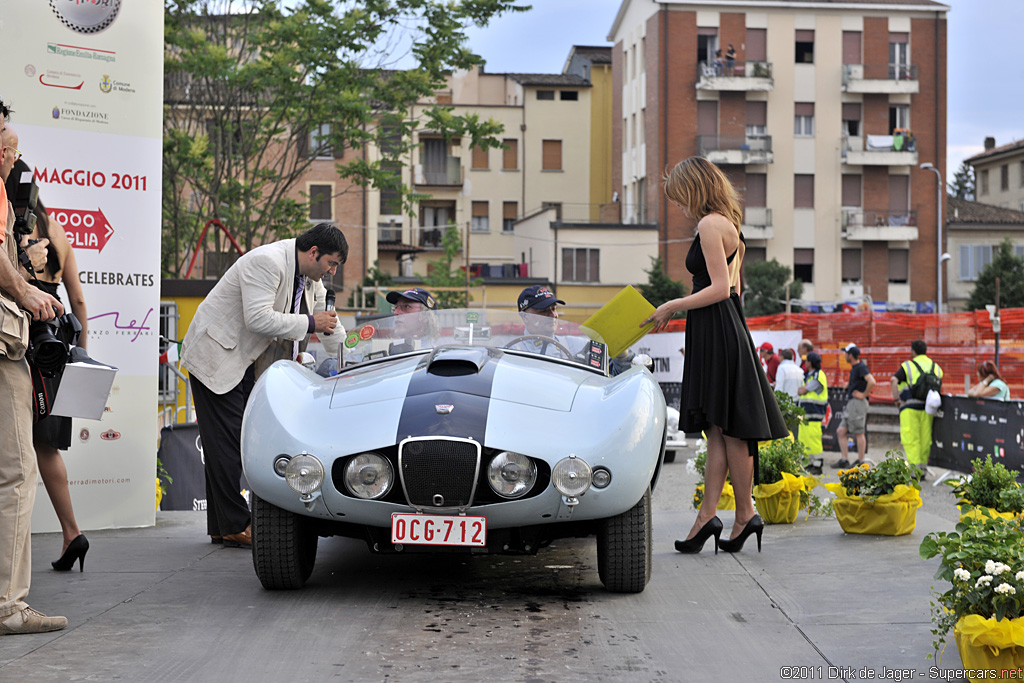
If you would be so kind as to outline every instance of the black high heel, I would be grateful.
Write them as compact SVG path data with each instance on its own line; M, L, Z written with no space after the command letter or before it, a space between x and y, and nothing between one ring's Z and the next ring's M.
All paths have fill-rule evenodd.
M736 538L723 540L718 541L718 547L725 552L737 552L743 548L746 538L752 534L756 534L758 550L761 553L761 539L764 526L763 521L757 513L747 523L740 534Z
M80 568L80 572L84 572L84 558L89 548L89 543L84 534L79 534L68 546L68 547L59 559L50 563L55 571L68 571L72 569L75 562L77 560Z
M691 538L687 540L675 540L675 549L681 553L692 554L699 553L702 549L708 537L715 536L715 555L718 551L718 541L723 528L723 524L719 518L715 516L701 527L701 529Z

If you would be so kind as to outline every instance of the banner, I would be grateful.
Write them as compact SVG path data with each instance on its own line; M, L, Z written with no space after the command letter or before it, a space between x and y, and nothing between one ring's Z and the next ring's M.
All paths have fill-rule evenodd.
M163 3L158 0L54 0L5 3L0 34L8 56L3 99L14 110L9 123L19 136L18 148L30 167L51 220L61 223L73 247L88 309L88 352L94 359L119 367L102 421L75 419L75 440L65 457L77 521L83 529L150 525L154 524L159 304L163 74ZM59 526L40 480L32 523L33 531L56 531Z
M1002 463L1006 468L1019 473L1024 472L1024 401L999 401L961 396L943 395L941 407L933 422L932 441L929 464L969 474L972 470L971 461L991 454L994 462Z

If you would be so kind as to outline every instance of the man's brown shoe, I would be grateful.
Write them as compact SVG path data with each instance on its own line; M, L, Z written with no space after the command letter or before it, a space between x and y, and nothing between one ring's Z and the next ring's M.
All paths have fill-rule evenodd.
M236 547L251 548L252 543L251 532L251 524L243 531L239 533L226 535L223 536L223 545L226 547Z
M68 623L66 617L60 616L49 617L42 613L29 607L13 614L0 622L0 635L5 635L49 632L64 629Z

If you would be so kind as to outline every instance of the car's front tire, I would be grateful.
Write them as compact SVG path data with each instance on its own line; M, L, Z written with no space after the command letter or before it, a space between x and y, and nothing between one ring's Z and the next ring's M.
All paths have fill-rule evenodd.
M252 494L252 528L253 562L256 573L264 588L272 590L301 588L312 572L316 556L318 537L310 528L309 521L299 515L282 509Z
M624 513L602 521L597 536L598 571L600 579L609 592L638 593L643 591L650 579L652 559L652 529L651 492L649 486L639 502Z
M665 463L674 463L676 456L676 451L672 450L666 450L664 460Z

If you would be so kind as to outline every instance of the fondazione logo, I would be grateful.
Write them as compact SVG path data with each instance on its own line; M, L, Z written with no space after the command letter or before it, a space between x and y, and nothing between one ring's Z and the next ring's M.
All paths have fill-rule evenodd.
M59 20L70 29L81 34L93 34L101 32L111 25L117 17L120 9L121 0L49 0L50 7Z

